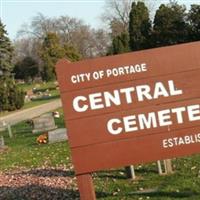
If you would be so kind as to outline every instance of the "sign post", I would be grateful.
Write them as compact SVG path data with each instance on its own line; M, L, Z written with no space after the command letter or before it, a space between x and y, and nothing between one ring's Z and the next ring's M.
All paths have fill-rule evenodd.
M185 44L147 50L100 58L92 59L71 63L62 58L57 64L56 69L68 132L69 142L78 183L80 194L82 200L95 199L94 187L92 181L91 173L99 170L132 165L154 161L189 155L200 152L200 89L199 85L200 75L200 42L194 42Z
M128 179L129 178L133 180L137 179L136 178L134 167L135 166L131 165L126 167L125 168L126 173Z
M173 172L171 161L171 159L168 159L164 160L166 174L172 174Z
M93 182L91 174L87 173L89 174L77 175L78 189L79 187L79 189L81 200L95 200L96 198Z

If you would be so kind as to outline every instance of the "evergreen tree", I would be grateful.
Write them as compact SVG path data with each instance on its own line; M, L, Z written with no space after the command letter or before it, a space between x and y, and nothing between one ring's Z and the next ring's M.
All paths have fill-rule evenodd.
M65 58L68 59L73 62L81 59L81 56L76 49L72 46L65 44L63 46L60 44L60 40L58 36L54 33L48 33L43 42L41 50L41 56L43 63L43 74L42 72L43 79L47 81L55 79L55 65L57 61L61 58Z
M13 110L18 109L22 107L24 103L24 95L23 91L19 90L16 85L12 77L11 76L11 72L13 68L12 62L13 50L11 43L8 37L4 26L0 20L0 111L7 110Z
M62 48L60 44L59 37L54 33L48 33L43 42L41 52L41 56L43 63L43 73L42 75L44 80L48 81L51 80L55 79L55 65L57 61L61 58L65 56L65 52L63 48Z
M122 53L127 52L130 50L129 47L129 37L128 33L122 33L119 35L114 37L112 43L112 48L110 53L113 54L118 54Z
M25 95L23 91L17 87L13 79L9 78L4 78L6 79L1 78L3 79L0 79L0 97L1 95L0 102L0 111L4 111L5 110L10 111L14 110L19 109L24 105L24 95Z
M12 59L13 53L13 49L10 41L8 37L7 38L7 33L5 29L5 28L0 19L0 71L3 76L4 73L4 77L6 75L10 75L10 71L11 72L13 68Z
M7 110L9 109L8 92L7 89L7 85L5 81L5 79L1 78L0 79L0 97L1 95L0 102L0 111Z
M190 10L188 14L189 28L189 41L195 41L200 40L200 5L194 5L196 4L192 5Z
M156 12L154 20L153 35L154 46L162 46L175 44L182 43L187 41L188 30L188 26L185 19L186 19L186 12L185 14L186 9L185 6L178 5L178 4L173 2L167 5L162 4Z
M130 39L129 42L131 50L137 50L149 48L151 47L150 41L151 29L151 23L150 21L148 8L146 6L144 2L133 2L132 5L131 11L130 11L129 30L129 35Z
M14 69L13 73L14 71L15 77L16 79L20 79L29 80L31 77L32 81L38 74L39 73L38 64L34 59L28 56L26 57L21 61L20 61L15 65Z
M73 46L68 46L70 45L65 44L63 48L64 48L64 53L66 58L70 60L72 62L77 61L81 59L81 55L79 53Z

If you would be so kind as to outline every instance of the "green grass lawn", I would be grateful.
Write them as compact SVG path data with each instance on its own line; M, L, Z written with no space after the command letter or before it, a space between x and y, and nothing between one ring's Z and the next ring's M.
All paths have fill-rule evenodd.
M32 131L31 126L24 122L22 122L12 127L12 130L14 137L10 139L5 131L3 134L5 139L6 144L9 148L8 152L4 153L0 155L0 171L10 170L18 168L30 168L46 166L56 166L62 164L66 164L70 161L66 160L69 159L69 150L68 146L66 142L48 145L37 145L36 138L42 133L33 134ZM60 120L56 120L57 127L64 127L64 123L62 119Z
M130 180L126 178L124 168L106 170L93 174L97 198L103 200L143 200L147 199L158 200L200 200L200 154L192 156L173 160L173 166L175 170L175 174L164 176L159 176L158 173L156 162L148 164L135 166L137 178L137 180ZM71 166L70 150L67 142L63 142L54 144L39 145L36 143L36 139L39 134L31 134L31 127L23 122L12 127L14 138L10 139L4 132L6 145L9 147L8 151L0 154L0 171L7 171L21 169L30 169L44 167L51 167L64 166L70 168ZM57 127L64 127L63 114L61 119L56 120ZM70 174L74 174L72 170Z

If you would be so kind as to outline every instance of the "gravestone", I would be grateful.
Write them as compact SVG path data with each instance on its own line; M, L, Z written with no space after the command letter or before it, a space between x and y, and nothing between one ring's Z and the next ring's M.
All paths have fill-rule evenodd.
M2 135L0 135L0 149L4 147L5 146L4 139Z
M58 127L55 124L54 118L52 114L53 113L49 113L42 115L39 117L33 119L33 126L34 128L32 132L34 133L39 132L48 131L56 129Z
M0 132L6 131L7 130L9 137L12 138L13 136L11 126L10 124L6 124L5 122L2 123L1 121L0 126Z
M5 121L0 121L0 132L5 131L7 129L7 125Z
M53 143L58 142L65 141L69 138L67 136L67 132L66 128L61 128L51 131L48 132L48 139L49 143Z

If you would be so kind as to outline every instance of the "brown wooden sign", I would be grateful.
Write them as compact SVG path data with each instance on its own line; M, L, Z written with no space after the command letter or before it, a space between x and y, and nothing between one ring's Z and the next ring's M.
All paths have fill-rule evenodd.
M81 199L95 199L95 195L91 178L90 173L99 170L129 165L182 156L200 152L200 42L191 43L130 53L87 60L71 63L64 59L59 61L56 68L67 127L73 162L78 181Z

